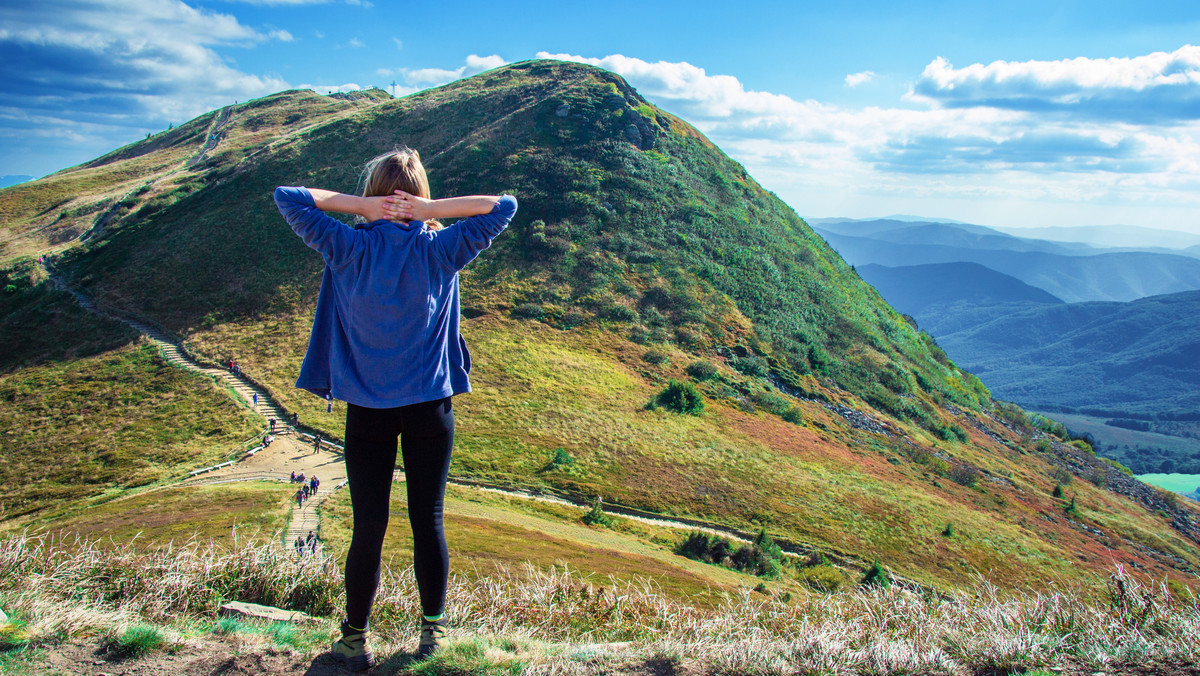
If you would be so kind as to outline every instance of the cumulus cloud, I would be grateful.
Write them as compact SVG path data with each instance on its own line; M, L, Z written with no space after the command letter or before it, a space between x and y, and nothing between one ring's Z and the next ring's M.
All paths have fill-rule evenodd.
M271 30L268 34L270 38L284 42L290 42L294 41L294 36L289 31L280 29L278 30Z
M870 81L875 77L875 73L869 70L846 75L844 82L847 87L853 88Z
M410 69L402 68L397 71L408 84L415 87L423 88L436 86L508 64L508 62L498 55L482 56L471 54L465 60L464 65L454 69L427 68L421 69Z
M275 77L249 74L232 68L212 48L220 45L251 46L269 39L286 39L283 34L267 35L239 23L233 16L195 9L177 0L46 0L35 3L6 3L0 10L0 59L5 63L7 103L34 113L72 111L72 116L82 121L137 126L183 120L237 99L243 100L285 88L287 83Z
M748 89L737 79L682 62L650 62L618 54L598 58L542 52L537 56L592 64L621 74L646 97L687 119L732 155L750 167L757 177L795 202L827 201L828 196L870 193L900 199L945 197L999 200L1054 199L1068 201L1095 201L1118 195L1133 195L1142 200L1200 205L1200 124L1117 124L1105 119L1049 116L1039 109L997 105L954 105L927 97L909 96L910 106L849 108Z
M912 88L909 99L947 107L987 107L1034 112L1060 112L1086 119L1122 121L1138 124L1200 120L1200 47L1187 45L1173 52L1158 52L1131 58L1078 58L1053 61L996 62L956 68L941 56L930 63Z

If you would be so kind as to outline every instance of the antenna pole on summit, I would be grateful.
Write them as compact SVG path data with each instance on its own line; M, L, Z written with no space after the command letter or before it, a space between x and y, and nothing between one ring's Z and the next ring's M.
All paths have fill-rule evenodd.
M391 86L391 93L394 98L395 96L395 91L396 85L397 83L393 80L390 86Z

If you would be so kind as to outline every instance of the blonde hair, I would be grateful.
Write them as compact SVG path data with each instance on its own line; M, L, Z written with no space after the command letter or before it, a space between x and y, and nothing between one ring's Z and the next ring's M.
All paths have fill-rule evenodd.
M427 199L431 198L427 175L417 150L402 146L374 158L368 162L363 171L362 180L363 184L362 197L393 195L396 189ZM439 229L443 226L437 220L428 220L426 226L434 230Z

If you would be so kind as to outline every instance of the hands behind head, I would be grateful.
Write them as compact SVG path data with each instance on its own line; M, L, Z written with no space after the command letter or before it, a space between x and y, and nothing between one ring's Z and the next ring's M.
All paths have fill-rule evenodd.
M433 200L423 198L401 190L396 190L394 195L387 196L382 198L382 207L384 211L384 218L395 221L425 221L434 217L432 210Z

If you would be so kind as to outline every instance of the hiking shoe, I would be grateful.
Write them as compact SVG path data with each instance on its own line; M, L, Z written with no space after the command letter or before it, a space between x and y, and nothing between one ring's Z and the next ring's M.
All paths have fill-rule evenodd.
M436 651L444 647L448 644L447 631L445 624L442 620L435 621L423 621L418 649L418 658L427 658Z
M330 650L335 659L342 663L349 671L361 671L371 668L375 663L374 657L366 643L366 632L360 632L349 627L344 620L341 627L343 636L333 643Z

